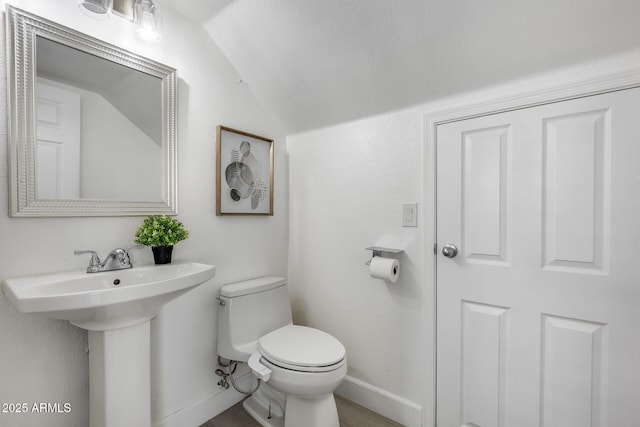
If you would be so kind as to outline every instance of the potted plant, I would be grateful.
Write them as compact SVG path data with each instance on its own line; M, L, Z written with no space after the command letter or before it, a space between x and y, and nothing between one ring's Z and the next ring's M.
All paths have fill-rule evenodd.
M177 243L188 238L189 233L184 227L182 223L176 219L163 215L149 215L143 222L138 229L135 235L135 243L147 246L151 246L156 264L163 264L170 263L173 246Z

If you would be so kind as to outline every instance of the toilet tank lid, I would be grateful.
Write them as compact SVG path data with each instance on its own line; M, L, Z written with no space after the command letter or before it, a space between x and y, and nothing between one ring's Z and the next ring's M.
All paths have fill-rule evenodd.
M268 277L262 277L230 284L222 286L220 293L221 296L231 298L266 291L286 284L286 278L275 276L270 276Z

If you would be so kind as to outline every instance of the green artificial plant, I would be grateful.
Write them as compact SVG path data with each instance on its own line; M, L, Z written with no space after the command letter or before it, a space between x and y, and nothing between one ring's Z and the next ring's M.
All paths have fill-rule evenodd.
M165 215L149 215L140 226L135 235L135 243L151 247L172 246L179 242L188 238L189 234L180 221Z

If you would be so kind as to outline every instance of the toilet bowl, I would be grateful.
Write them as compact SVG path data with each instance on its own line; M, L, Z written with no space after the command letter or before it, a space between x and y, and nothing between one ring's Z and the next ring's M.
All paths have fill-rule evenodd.
M286 280L278 277L269 277L223 286L220 293L221 306L219 313L218 354L225 359L247 362L252 372L260 381L260 386L243 404L246 410L265 427L340 427L333 393L346 375L347 368L345 348L336 338L325 332L305 326L293 325L291 321L291 311Z
M285 427L295 426L320 427L339 427L339 422L333 392L344 378L347 369L346 364L345 350L341 343L332 336L322 331L304 326L290 325L278 329L258 339L258 350L250 356L248 363L254 375L276 390L286 395L284 404L286 416L284 422ZM255 411L257 402L252 402L250 397L245 403L245 407L249 413Z

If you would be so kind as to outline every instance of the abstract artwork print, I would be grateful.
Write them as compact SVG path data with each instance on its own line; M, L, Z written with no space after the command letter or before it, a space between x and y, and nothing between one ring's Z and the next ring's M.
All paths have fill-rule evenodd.
M248 214L273 215L273 141L262 137L222 126L218 126L217 137L217 202L216 215L239 215Z

